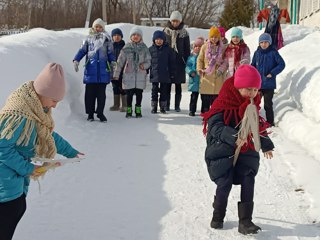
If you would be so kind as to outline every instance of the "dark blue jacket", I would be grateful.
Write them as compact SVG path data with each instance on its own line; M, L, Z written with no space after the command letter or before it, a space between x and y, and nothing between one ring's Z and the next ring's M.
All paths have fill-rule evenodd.
M233 163L236 146L236 135L238 131L233 125L236 125L231 123L230 126L225 125L224 122L223 112L221 112L216 114L209 118L208 123L207 142L207 146L205 152L205 159L210 178L213 181L227 173L233 166ZM239 154L235 167L237 172L243 175L253 174L254 176L257 174L259 167L259 153L253 150L249 150ZM264 152L272 150L275 147L269 137L260 137L262 151ZM239 183L235 179L235 184Z
M262 80L262 84L261 89L276 89L276 76L280 73L282 72L285 67L285 63L283 59L280 55L279 53L274 47L270 46L266 49L263 49L259 46L257 50L255 52L252 61L251 65L255 67L259 72L261 76ZM265 77L269 74L273 76L270 78Z
M112 42L110 38L106 32L96 34L90 34L84 41L73 60L80 62L83 57L86 56L85 68L83 81L85 84L98 83L110 83L111 79L110 75L111 71L111 62L116 61L113 51L113 47ZM95 43L102 38L106 38L103 44L99 49L95 49Z
M151 55L150 80L150 82L171 83L172 79L174 78L175 70L175 55L173 51L168 45L169 44L164 43L163 45L159 47L154 44L150 47L149 46L149 50Z

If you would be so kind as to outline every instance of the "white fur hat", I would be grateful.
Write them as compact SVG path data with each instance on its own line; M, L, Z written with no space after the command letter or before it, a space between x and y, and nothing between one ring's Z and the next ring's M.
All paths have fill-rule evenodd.
M181 22L182 20L182 16L180 12L178 11L173 11L170 16L170 21L175 20L177 20Z
M98 25L102 26L104 31L105 31L105 22L100 18L97 19L93 22L92 27L93 28L97 25Z

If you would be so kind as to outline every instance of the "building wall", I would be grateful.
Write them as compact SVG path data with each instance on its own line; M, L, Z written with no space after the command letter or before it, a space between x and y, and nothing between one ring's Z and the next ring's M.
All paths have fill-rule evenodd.
M316 26L320 27L320 0L300 0L299 19L299 23L300 25L309 26Z

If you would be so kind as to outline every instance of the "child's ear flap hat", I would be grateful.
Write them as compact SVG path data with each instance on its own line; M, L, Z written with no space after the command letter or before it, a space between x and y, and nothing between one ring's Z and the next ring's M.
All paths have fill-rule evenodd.
M237 89L248 88L253 88L260 89L261 87L261 77L257 69L254 67L250 65L244 64L246 65L241 65L236 71L234 77L234 85Z
M97 25L103 26L102 27L104 32L105 30L105 22L100 18L97 19L93 22L92 27L93 28Z

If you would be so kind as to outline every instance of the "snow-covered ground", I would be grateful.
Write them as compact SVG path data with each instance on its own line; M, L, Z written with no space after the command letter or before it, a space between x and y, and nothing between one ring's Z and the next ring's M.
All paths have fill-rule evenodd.
M86 34L87 29L75 29L57 32L40 29L35 29L27 33L0 38L0 70L1 74L0 105L2 106L10 93L25 81L34 79L47 62L58 62L64 67L68 88L67 96L54 111L57 132L66 138L75 147L86 154L86 159L79 163L69 164L47 173L44 179L40 180L40 186L33 181L27 200L28 208L15 233L14 240L54 240L58 239L67 240L153 240L157 239L166 240L257 239L261 240L278 239L284 240L299 239L320 239L320 145L319 141L320 131L320 53L319 49L320 35L319 30L300 26L282 25L285 45L280 51L287 64L285 69L278 77L278 87L274 102L277 122L279 127L273 128L271 136L276 146L274 158L270 160L262 158L259 174L256 179L254 222L264 230L253 237L245 237L237 232L237 202L239 198L239 187L235 186L230 195L224 230L212 230L209 225L212 215L211 205L216 187L209 179L204 161L205 139L202 134L201 117L188 117L189 92L183 91L182 113L169 112L165 115L151 115L150 110L150 84L144 93L142 119L126 119L124 113L108 111L113 101L111 85L107 89L107 102L105 112L108 119L108 123L87 122L83 104L84 87L82 83L82 71L74 73L72 59ZM252 55L258 45L257 40L262 31L243 28L244 38L250 48ZM132 24L114 24L106 27L109 32L116 27L122 28L126 42ZM144 40L150 47L153 32L159 28L143 26ZM188 29L192 40L199 36L207 36L208 30L196 29Z

